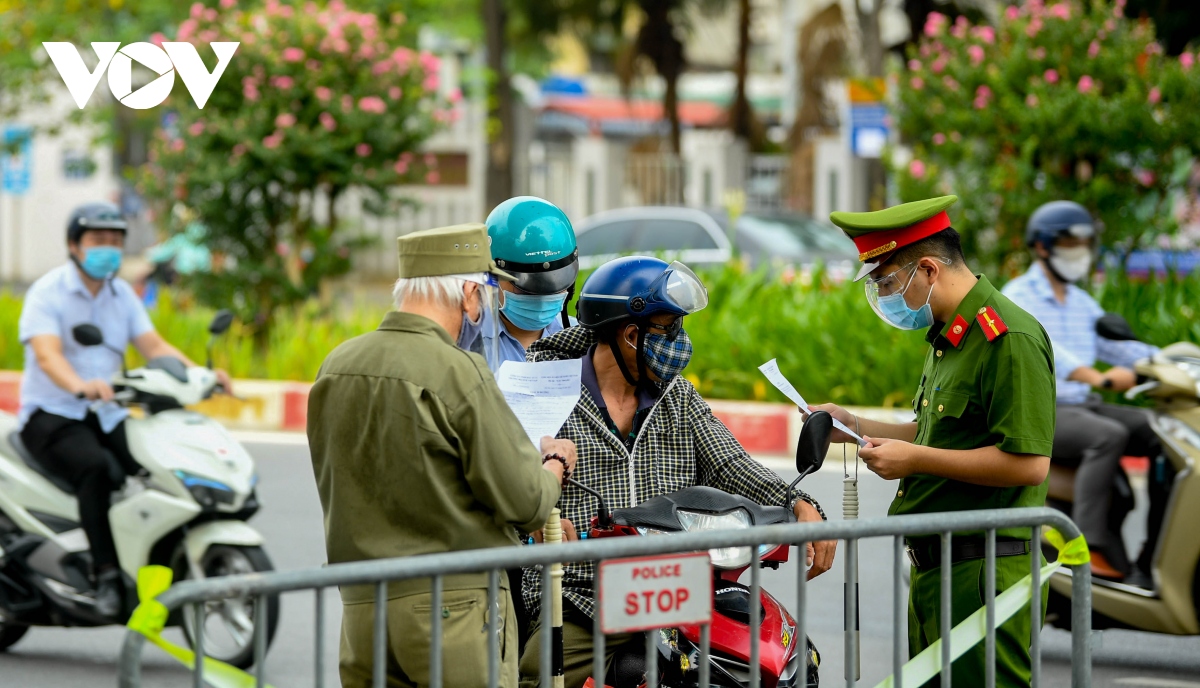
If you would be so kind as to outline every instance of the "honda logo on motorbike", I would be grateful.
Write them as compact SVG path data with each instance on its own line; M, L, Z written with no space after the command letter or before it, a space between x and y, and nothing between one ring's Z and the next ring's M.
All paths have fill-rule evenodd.
M130 43L122 48L119 42L91 42L99 62L93 71L89 71L76 47L68 42L44 42L43 45L79 108L84 108L106 70L110 90L121 103L133 109L149 109L162 103L172 92L177 71L198 108L203 108L238 47L239 42L215 42L211 45L218 62L212 72L208 71L195 46L186 42L163 42L161 46L145 42ZM134 61L153 71L158 77L134 92L132 85L132 70Z

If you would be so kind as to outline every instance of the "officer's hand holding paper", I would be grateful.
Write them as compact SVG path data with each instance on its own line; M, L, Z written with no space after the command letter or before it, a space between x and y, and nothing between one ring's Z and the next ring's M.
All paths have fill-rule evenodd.
M580 399L582 359L560 361L532 362L506 361L498 371L497 382L506 400L533 444L540 449L541 438L545 436L555 437Z
M770 360L758 368L764 375L777 389L798 406L801 412L807 416L810 411L809 405L786 377L781 372L777 363L777 359ZM866 446L866 441L843 423L835 418L833 422L834 426L851 437L861 446Z

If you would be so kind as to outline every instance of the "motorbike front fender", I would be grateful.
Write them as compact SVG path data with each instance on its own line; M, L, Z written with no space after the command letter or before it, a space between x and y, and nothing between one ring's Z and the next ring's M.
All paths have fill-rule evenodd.
M209 547L217 545L248 546L246 547L261 546L265 540L258 531L243 521L233 520L222 520L205 523L188 529L184 541L185 551L191 566L198 568L202 557Z

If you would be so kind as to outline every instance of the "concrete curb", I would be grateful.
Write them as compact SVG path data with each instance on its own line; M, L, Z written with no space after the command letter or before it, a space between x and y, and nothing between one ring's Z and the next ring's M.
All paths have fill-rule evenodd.
M217 419L233 430L249 432L275 432L304 433L307 420L307 402L311 384L291 381L235 380L234 385L239 398L215 397L193 407L198 411ZM741 444L751 455L793 456L803 422L795 406L789 404L743 401L707 400L715 416L722 421ZM19 407L21 371L0 371L0 411L16 414ZM855 407L849 410L863 417L888 422L906 422L913 417L908 408L898 409ZM1144 458L1126 457L1122 463L1130 473L1145 474L1149 462Z

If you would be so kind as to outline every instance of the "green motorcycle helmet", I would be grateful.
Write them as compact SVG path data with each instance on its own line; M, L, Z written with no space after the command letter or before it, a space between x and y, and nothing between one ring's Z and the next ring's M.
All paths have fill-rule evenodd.
M570 221L562 210L546 200L531 196L518 196L502 202L486 218L486 227L490 239L492 257L500 268L515 277L514 285L523 293L546 295L573 290L579 268L576 238Z

